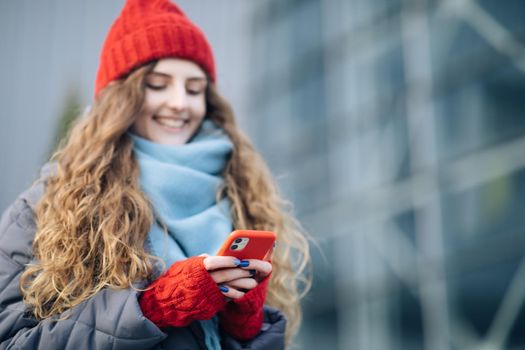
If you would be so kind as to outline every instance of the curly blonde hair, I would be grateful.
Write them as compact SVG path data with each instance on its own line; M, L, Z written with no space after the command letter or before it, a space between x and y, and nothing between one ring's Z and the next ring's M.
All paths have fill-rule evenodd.
M20 285L25 302L31 307L35 317L42 319L62 313L92 296L104 288L134 288L134 283L152 277L155 258L145 250L144 244L153 221L152 206L139 186L139 168L133 154L133 146L127 132L143 108L145 78L153 69L156 62L151 62L135 70L124 79L114 81L101 91L91 109L78 121L52 158L57 164L57 172L47 180L46 191L36 207L37 227L33 247L36 263L29 265L22 275ZM270 230L278 234L278 246L272 260L273 270L268 290L267 303L281 310L288 319L286 338L289 343L297 331L301 321L300 299L311 285L307 267L310 261L308 241L291 213L291 206L282 199L263 160L237 126L231 107L211 83L206 90L207 116L223 128L233 142L234 150L223 174L224 183L217 193L217 201L227 195L232 204L231 214L235 228Z

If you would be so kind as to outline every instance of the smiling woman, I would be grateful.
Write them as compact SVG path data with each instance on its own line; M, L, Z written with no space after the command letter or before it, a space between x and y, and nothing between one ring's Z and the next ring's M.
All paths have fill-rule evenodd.
M49 349L282 349L296 332L301 318L298 282L305 281L303 272L309 261L308 243L278 192L264 162L238 127L232 109L217 91L213 53L204 35L177 6L166 0L128 0L110 30L103 48L96 83L95 100L85 116L79 119L48 165L44 166L41 178L12 205L2 217L0 227L0 348ZM234 229L264 230L276 232L279 247L269 260L251 259L239 260L231 256L215 256L224 241Z
M161 144L172 145L183 145L193 136L200 125L206 113L206 105L205 94L207 83L205 72L196 64L190 61L174 58L161 59L146 77L146 88L144 108L137 118L131 130L139 136Z

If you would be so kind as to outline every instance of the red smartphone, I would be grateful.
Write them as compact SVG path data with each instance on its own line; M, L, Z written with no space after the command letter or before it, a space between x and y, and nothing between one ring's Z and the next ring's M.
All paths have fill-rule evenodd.
M233 256L241 260L246 259L254 259L265 260L273 247L276 239L276 233L269 231L245 230L235 230L227 238L218 252L217 255L222 256Z

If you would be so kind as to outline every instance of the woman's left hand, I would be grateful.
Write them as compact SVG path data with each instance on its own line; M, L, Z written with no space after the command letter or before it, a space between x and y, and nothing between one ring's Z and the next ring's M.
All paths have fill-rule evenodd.
M257 273L251 279L254 284L254 288L238 288L243 286L241 282L242 279L232 280L227 283L230 292L235 291L242 294L242 298L232 298L226 305L224 309L219 312L221 328L228 334L237 339L243 341L249 341L258 335L262 327L264 316L263 305L265 303L271 270L271 263L268 261L248 259L249 265L240 269L251 269ZM256 278L258 282L254 282ZM226 292L222 294L228 295Z

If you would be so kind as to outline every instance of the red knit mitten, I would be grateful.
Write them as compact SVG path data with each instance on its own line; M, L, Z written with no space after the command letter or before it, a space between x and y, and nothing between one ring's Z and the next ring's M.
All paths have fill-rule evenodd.
M225 306L225 298L203 264L204 257L194 257L174 263L166 273L153 282L148 290L142 293L139 303L144 315L159 327L179 327L186 326L193 321L210 319Z
M227 303L225 308L219 313L220 317L220 325L222 329L233 337L239 340L244 341L252 339L260 332L263 321L263 306L265 301L268 283L271 276L267 276L264 280L259 283L256 287L250 290L242 297L231 301Z

